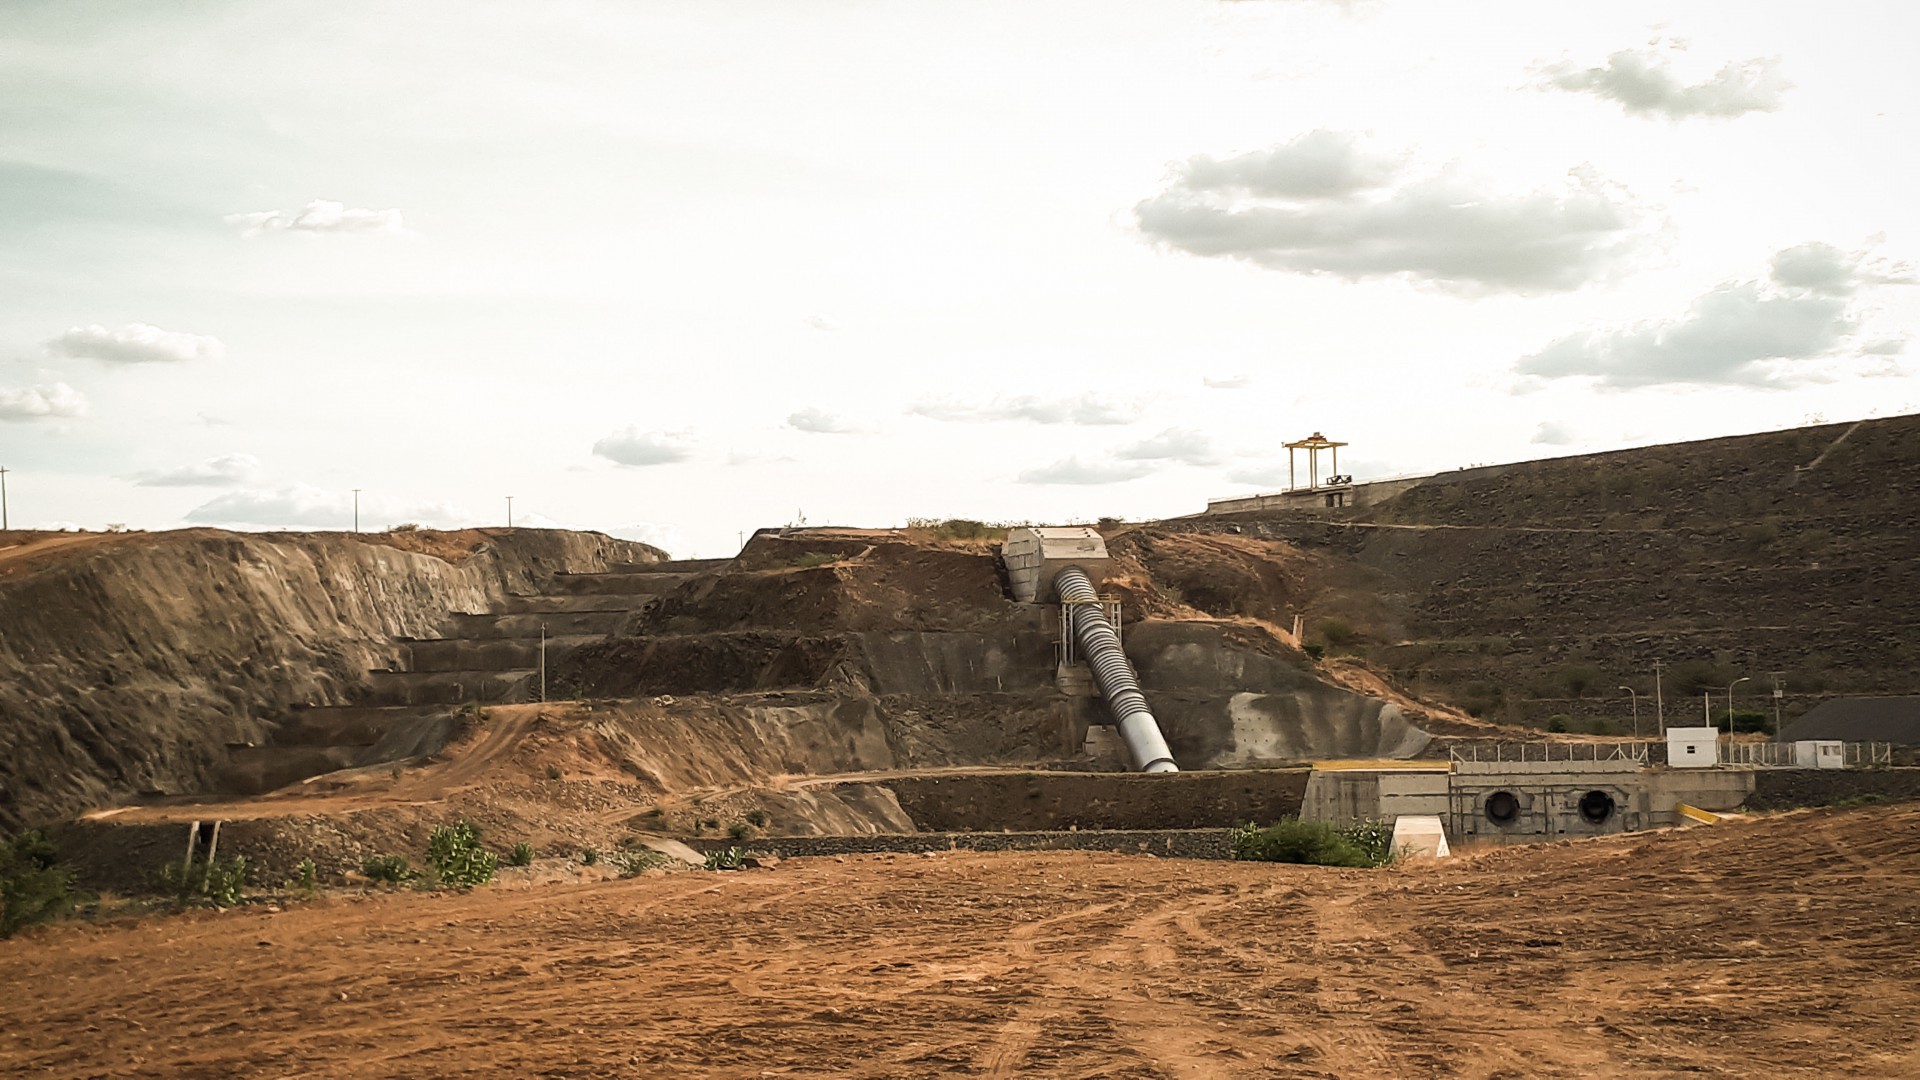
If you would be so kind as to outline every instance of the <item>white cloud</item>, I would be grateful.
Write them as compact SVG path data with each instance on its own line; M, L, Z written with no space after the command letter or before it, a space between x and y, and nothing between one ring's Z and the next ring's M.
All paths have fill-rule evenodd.
M1907 343L1907 339L1903 337L1877 340L1863 344L1859 350L1863 355L1891 357L1902 354L1905 350Z
M1138 403L1116 402L1091 393L1071 397L1043 398L1032 396L1001 397L985 403L964 403L941 399L920 401L907 410L913 414L945 422L988 422L1021 421L1045 424L1068 424L1088 426L1126 425L1137 421L1144 411Z
M1264 487L1274 487L1290 481L1290 477L1287 464L1282 463L1266 463L1246 467L1229 472L1227 477L1231 482Z
M1253 381L1250 375L1242 373L1234 375L1219 377L1203 377L1203 384L1210 389L1223 390L1237 390L1249 387Z
M244 236L253 237L268 233L283 232L307 235L342 234L400 234L406 232L400 210L394 209L378 210L351 208L340 202L316 198L298 211L266 211L226 215L223 221L240 228Z
M646 522L637 522L611 526L601 530L614 537L648 544L666 551L670 554L686 550L688 542L684 531L675 525Z
M1640 50L1621 50L1610 55L1605 66L1580 69L1565 61L1541 69L1546 84L1557 89L1590 94L1619 103L1629 115L1652 114L1675 120L1699 116L1730 118L1754 112L1777 111L1792 84L1778 71L1778 58L1762 58L1727 64L1711 77L1694 85L1683 84L1673 73L1664 52L1657 45Z
M814 329L831 332L840 329L840 324L830 316L816 312L805 319L806 324Z
M1200 157L1182 164L1169 188L1135 206L1135 218L1144 235L1195 255L1244 259L1270 269L1359 280L1400 275L1465 290L1525 292L1574 289L1599 276L1632 246L1636 215L1626 199L1585 169L1575 169L1558 189L1505 193L1451 172L1403 181L1384 159L1359 152L1356 136L1316 132L1283 146L1222 161ZM1328 165L1334 140L1345 140L1349 158L1370 162L1365 168Z
M1827 378L1801 363L1835 355L1861 321L1852 299L1865 285L1907 284L1911 279L1862 253L1848 254L1826 244L1810 243L1783 250L1772 259L1770 281L1727 282L1695 301L1686 315L1672 320L1654 320L1623 328L1567 335L1518 363L1518 374L1542 378L1587 377L1611 388L1677 384L1728 384L1785 388Z
M1877 258L1867 251L1847 252L1827 243L1808 242L1783 250L1775 255L1771 264L1771 277L1777 284L1830 296L1851 296L1867 285L1912 284L1914 280L1910 266Z
M1171 461L1192 465L1209 465L1219 462L1219 456L1210 438L1204 433L1191 429L1170 428L1148 438L1121 448L1115 452L1118 458L1137 461Z
M63 382L15 389L0 388L0 421L18 421L48 418L74 418L86 416L89 410L88 402L82 394Z
M248 483L257 477L260 470L260 462L250 454L234 453L169 470L151 471L136 475L134 482L141 486L230 486Z
M1179 167L1181 183L1195 190L1241 190L1252 196L1307 200L1343 198L1391 184L1400 163L1393 158L1363 149L1352 134L1316 129L1280 146L1223 159L1198 154Z
M810 407L791 414L787 417L787 425L799 431L816 434L844 434L854 432L855 428L842 418L834 414L815 407Z
M215 360L224 355L224 346L217 337L165 330L148 324L134 323L112 330L99 325L72 328L47 342L47 349L56 355L115 363L181 362L196 360Z
M1147 475L1152 469L1141 462L1084 462L1075 456L1019 474L1018 481L1024 484L1069 485L1101 485L1127 481Z
M1570 430L1561 424L1550 422L1542 422L1538 426L1530 442L1536 445L1563 446L1572 444L1575 440Z
M694 445L690 432L641 431L631 426L608 435L597 441L592 448L593 453L622 465L633 466L646 466L668 464L685 461L693 456Z
M185 518L189 523L241 527L350 529L354 521L354 497L352 491L334 491L300 484L276 489L243 489L224 493L188 511ZM359 499L359 517L362 530L373 530L407 522L442 528L470 527L477 523L473 515L443 500L416 501L399 499L363 492Z

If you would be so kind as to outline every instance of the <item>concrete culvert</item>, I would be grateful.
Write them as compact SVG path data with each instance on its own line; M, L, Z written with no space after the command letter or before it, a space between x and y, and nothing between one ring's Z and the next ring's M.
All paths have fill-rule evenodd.
M1583 820L1594 826L1605 824L1615 812L1616 804L1612 796L1606 792L1598 790L1590 790L1579 800L1578 808Z
M1519 800L1512 792L1498 791L1488 797L1485 803L1485 814L1488 820L1497 825L1508 825L1517 820L1520 810Z

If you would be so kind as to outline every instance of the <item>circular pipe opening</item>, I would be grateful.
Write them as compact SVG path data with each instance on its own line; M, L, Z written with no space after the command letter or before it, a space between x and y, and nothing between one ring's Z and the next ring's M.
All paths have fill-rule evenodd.
M1583 819L1590 824L1597 826L1606 823L1614 814L1616 807L1614 798L1604 791L1593 790L1586 793L1579 801L1578 808Z
M1519 800L1512 792L1500 791L1488 796L1484 806L1484 811L1488 820L1497 825L1508 825L1517 820L1520 810Z

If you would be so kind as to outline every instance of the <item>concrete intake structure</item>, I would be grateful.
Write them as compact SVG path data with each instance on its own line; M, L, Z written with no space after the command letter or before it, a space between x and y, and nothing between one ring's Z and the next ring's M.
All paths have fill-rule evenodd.
M1142 694L1134 669L1122 650L1119 635L1109 621L1088 573L1076 566L1068 566L1056 575L1052 584L1064 608L1069 631L1087 661L1097 685L1108 704L1122 738L1139 770L1150 774L1179 771L1159 727Z

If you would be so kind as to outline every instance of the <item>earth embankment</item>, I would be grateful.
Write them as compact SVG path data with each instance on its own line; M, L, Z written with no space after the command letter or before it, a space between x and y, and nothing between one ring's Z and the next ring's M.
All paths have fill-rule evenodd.
M395 639L434 636L452 612L482 610L558 571L659 560L658 550L596 534L528 529L406 534L242 534L196 529L154 534L6 534L0 565L0 834L150 789L174 792L204 790L225 762L227 744L261 742L273 722L297 704L348 704L370 669L393 665Z

